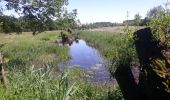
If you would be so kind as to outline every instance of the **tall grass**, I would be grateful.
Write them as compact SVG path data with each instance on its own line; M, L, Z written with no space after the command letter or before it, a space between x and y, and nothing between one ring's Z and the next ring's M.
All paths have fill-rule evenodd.
M14 70L9 72L9 77L10 82L6 91L3 87L2 89L2 85L0 85L0 100L123 100L120 90L111 86L106 86L106 85L90 83L78 80L78 75L82 74L82 71L77 69L72 69L68 70L68 69L63 72L59 74L53 74L55 73L53 69L49 68L48 69L44 68L37 69L36 67L35 69L32 67L28 67L24 72L20 70ZM77 72L78 71L80 73L75 73L75 71Z
M24 73L20 71L10 71L9 76L10 83L9 84L7 89L4 94L3 92L3 88L0 88L0 99L3 100L43 100L69 100L69 99L77 90L77 88L75 84L74 83L70 83L68 79L68 73L62 73L62 74L58 76L54 75L50 69L44 70L46 69L41 69L35 70L31 69L27 69Z

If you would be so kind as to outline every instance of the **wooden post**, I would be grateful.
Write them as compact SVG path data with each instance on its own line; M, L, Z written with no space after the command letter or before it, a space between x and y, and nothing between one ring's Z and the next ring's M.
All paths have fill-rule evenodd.
M0 54L0 78L1 82L4 86L5 90L7 87L7 82L8 84L5 71L3 65L3 57L1 53Z
M133 75L129 66L120 66L122 67L118 67L115 73L115 77L118 83L123 95L125 100L148 100L146 99L142 96L140 95L138 91L137 84L135 82Z

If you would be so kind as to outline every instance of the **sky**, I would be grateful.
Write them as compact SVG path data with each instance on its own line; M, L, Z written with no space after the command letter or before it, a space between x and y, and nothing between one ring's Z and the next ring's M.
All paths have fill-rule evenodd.
M77 9L78 11L78 19L80 19L81 23L85 23L102 22L118 22L118 23L122 22L127 19L127 11L129 12L129 16L128 19L133 19L135 14L139 13L142 17L143 18L145 17L149 9L150 9L156 6L162 5L168 0L69 0L68 10L70 11L73 9Z
M81 23L85 24L86 23L103 22L115 22L120 23L127 19L127 11L129 12L129 16L128 19L133 19L135 14L139 13L142 17L143 18L144 18L149 10L150 9L157 6L162 5L168 0L69 0L69 4L67 7L68 10L71 11L74 9L77 9L78 12L77 19L79 19ZM11 11L6 11L5 14L7 15L11 15ZM5 4L1 2L0 4L1 6L5 6ZM13 10L12 12L14 12Z

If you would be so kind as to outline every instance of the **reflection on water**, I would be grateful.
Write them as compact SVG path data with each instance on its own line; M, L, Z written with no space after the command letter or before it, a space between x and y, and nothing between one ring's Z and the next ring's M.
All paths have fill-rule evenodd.
M69 62L70 65L79 65L84 68L86 69L95 65L95 64L102 63L103 63L99 53L97 50L87 45L85 41L81 40L80 39L78 43L74 42L73 43L70 47L70 51L69 52L71 59Z
M103 59L102 59L100 54L99 51L92 47L88 46L84 40L77 40L79 41L74 41L71 46L69 46L70 49L69 54L71 58L70 61L69 61L62 65L63 66L67 66L71 67L78 66L83 69L86 69L88 73L92 75L89 76L91 76L91 80L94 81L108 81L110 80L110 76L108 71L107 70L105 66L106 65L106 61Z

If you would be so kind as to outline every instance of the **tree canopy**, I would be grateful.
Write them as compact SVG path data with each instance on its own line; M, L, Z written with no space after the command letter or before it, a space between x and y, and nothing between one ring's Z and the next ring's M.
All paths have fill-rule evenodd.
M68 13L66 7L68 4L68 0L7 0L3 0L3 2L5 1L6 3L6 9L9 10L14 10L15 12L19 17L17 21L14 23L19 26L20 26L21 30L24 27L30 30L26 30L28 31L32 31L34 35L40 32L47 30L52 30L56 29L57 26L64 27L70 27L74 22L76 18L77 14L77 10L73 10L72 12ZM67 25L67 26L62 25L64 26L56 25L57 24L61 24L57 22L61 22ZM0 8L0 12L4 12L1 10ZM2 0L0 0L1 3L2 1ZM1 17L3 17L4 16L0 16ZM12 21L11 23L13 23ZM3 23L4 25L4 22ZM8 24L9 26L9 23Z

